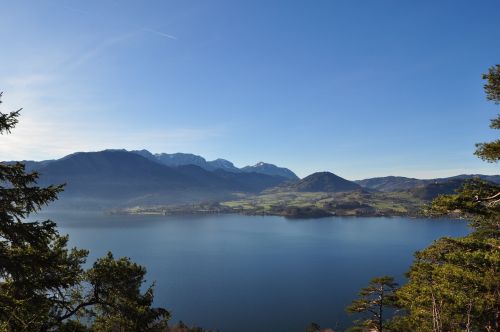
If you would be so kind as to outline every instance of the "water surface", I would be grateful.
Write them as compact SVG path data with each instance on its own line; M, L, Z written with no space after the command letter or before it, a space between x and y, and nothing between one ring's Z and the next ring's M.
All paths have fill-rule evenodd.
M62 233L69 233L71 245L91 250L89 262L111 250L116 256L128 256L148 268L147 281L156 281L155 303L173 311L173 321L182 320L187 323L223 331L302 331L312 321L324 326L343 328L355 317L346 315L343 308L354 299L359 288L365 286L372 277L389 274L402 281L413 258L413 252L423 248L442 236L463 236L469 231L464 221L399 218L350 218L336 217L310 220L291 220L280 217L260 216L223 215L174 217L170 216L120 216L100 213L48 212L42 214L57 222Z

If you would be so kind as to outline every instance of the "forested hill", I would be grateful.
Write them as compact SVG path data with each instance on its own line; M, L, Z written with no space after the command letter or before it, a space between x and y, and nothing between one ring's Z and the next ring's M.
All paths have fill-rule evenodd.
M500 184L500 175L464 174L445 178L425 179L420 179L396 176L378 177L353 181L365 188L385 192L390 192L408 190L419 188L432 184L440 184L449 183L449 184L462 182L469 179L475 178L479 178L485 181Z
M316 172L298 181L283 185L281 188L282 191L286 190L290 191L305 192L344 192L348 191L361 190L362 188L361 186L351 181L345 179L341 177L330 172Z

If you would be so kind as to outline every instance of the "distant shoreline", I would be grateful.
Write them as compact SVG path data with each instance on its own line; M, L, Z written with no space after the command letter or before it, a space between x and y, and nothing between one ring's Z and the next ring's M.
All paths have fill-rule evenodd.
M106 212L115 215L130 215L153 216L171 216L194 215L228 215L232 214L254 216L279 216L291 219L315 219L333 217L408 217L413 218L424 217L423 213L400 213L396 212L392 213L388 212L384 213L379 211L373 211L373 213L361 212L354 210L345 210L340 213L312 207L299 207L290 206L280 211L267 211L253 210L233 209L225 207L218 209L197 209L192 207L180 206L160 206L156 207L141 207L118 209L113 209Z

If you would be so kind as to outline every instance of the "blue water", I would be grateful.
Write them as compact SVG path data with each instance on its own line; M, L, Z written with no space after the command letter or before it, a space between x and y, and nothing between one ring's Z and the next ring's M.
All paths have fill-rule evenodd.
M43 217L49 217L59 224L61 232L69 234L71 244L91 251L89 263L110 250L117 256L127 256L148 268L147 281L156 281L155 304L172 310L173 322L181 320L188 324L226 331L303 331L310 322L315 322L324 327L344 328L355 318L344 313L344 307L354 299L359 288L365 286L372 277L389 274L403 282L405 273L412 261L414 252L425 247L441 236L464 236L468 231L466 223L461 221L400 218L348 218L336 217L312 220L289 220L281 217L228 215L194 216L175 217L167 216L113 216L100 213L45 212Z

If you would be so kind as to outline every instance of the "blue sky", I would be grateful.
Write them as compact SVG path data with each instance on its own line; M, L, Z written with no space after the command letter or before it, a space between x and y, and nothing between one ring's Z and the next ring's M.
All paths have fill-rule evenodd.
M400 175L424 178L469 173L499 174L498 164L488 164L473 157L474 143L494 139L499 135L487 126L500 107L487 102L483 94L481 75L490 66L500 62L500 45L498 41L500 2L495 0L467 1L407 1L403 0L259 1L45 1L3 0L0 13L0 90L5 91L1 111L24 107L21 122L12 135L1 137L0 160L58 158L75 151L93 151L108 148L147 149L153 152L192 152L210 159L227 158L239 166L265 161L288 167L301 176L326 169L349 179L389 175Z

